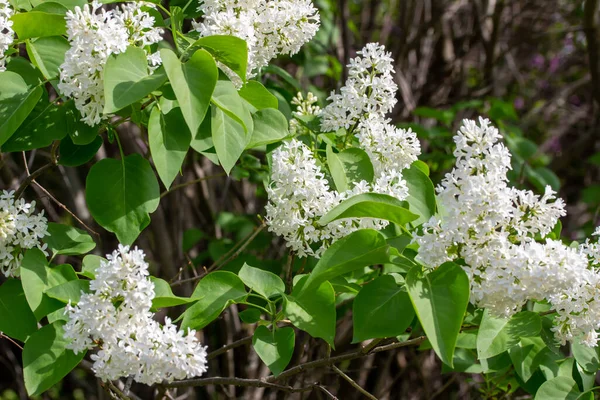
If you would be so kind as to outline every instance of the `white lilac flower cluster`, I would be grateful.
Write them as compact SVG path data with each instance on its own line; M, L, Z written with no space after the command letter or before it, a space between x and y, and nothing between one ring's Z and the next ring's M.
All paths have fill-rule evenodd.
M331 243L359 229L381 229L388 225L386 221L366 218L335 221L323 226L318 223L319 219L341 202L355 195L372 192L386 194L402 200L408 196L408 189L401 175L379 177L373 185L363 180L355 184L353 189L340 193L331 189L323 171L318 165L312 152L306 145L295 138L273 151L271 183L267 189L269 201L266 207L266 220L269 226L269 230L284 238L288 247L292 248L300 257L309 256L319 257Z
M397 86L393 78L394 69L391 54L386 52L384 46L374 43L369 43L362 50L356 53L360 56L350 60L348 67L348 79L338 95L333 91L328 99L331 103L325 107L322 113L322 131L327 132L337 130L341 128L351 129L359 141L360 146L371 158L376 174L383 174L404 169L417 159L420 152L420 145L414 133L409 129L400 129L391 124L385 117L393 108L396 103Z
M12 28L13 23L10 19L14 12L10 4L7 0L0 0L0 71L5 71L5 61L6 63L5 54L6 52L12 44L14 40L14 32Z
M107 256L108 261L102 261L96 272L95 279L90 282L90 294L83 293L78 304L74 306L67 305L68 322L65 326L65 337L70 341L69 348L78 352L98 346L100 350L92 356L94 373L103 380L114 380L119 378L132 376L137 382L151 384L202 375L207 370L206 349L197 341L194 330L189 330L186 336L166 317L164 327L155 321L150 310L154 296L154 286L148 277L148 265L141 250L119 245L118 250Z
M231 35L245 40L248 47L248 67L247 78L255 77L255 71L268 65L271 60L281 54L287 54L292 55L298 52L304 44L314 37L319 27L320 21L318 11L310 0L205 0L200 4L199 9L204 15L203 21L199 23L194 22L193 26L202 36L219 35ZM235 80L230 72L229 76Z
M417 260L430 267L437 267L445 262L460 259L464 260L463 268L471 279L471 302L483 308L487 308L497 315L509 316L518 311L529 300L548 301L557 312L554 329L556 337L563 343L579 338L585 344L592 346L597 344L596 330L600 328L600 275L592 265L598 263L600 255L597 244L587 243L579 247L568 247L559 241L547 239L542 244L534 239L548 236L560 217L566 214L564 201L555 198L555 193L548 186L541 198L530 191L516 189L508 185L506 174L510 167L511 152L499 142L500 134L486 119L479 119L479 123L466 119L454 138L456 163L455 168L446 176L438 190L438 204L441 210L441 217L434 216L423 225L423 234L414 239L420 246Z
M104 99L103 70L109 55L123 53L129 46L145 47L161 41L162 29L154 27L154 18L148 12L143 11L142 7L156 7L150 3L137 2L124 4L119 8L109 11L104 10L101 3L94 1L66 13L68 39L71 46L65 55L65 60L60 67L60 81L58 88L65 95L74 99L76 107L80 112L85 123L92 126L101 122L103 117ZM153 71L161 62L158 53L148 54L149 70Z
M38 214L34 213L35 209L35 201L27 204L23 198L16 200L14 198L14 191L2 191L0 194L0 271L7 277L16 277L20 275L19 267L25 250L36 247L45 252L47 245L43 245L39 242L47 233L47 221L42 212Z
M420 145L413 132L399 129L389 124L384 115L393 107L396 88L391 75L393 71L389 54L385 53L383 46L368 44L359 54L365 57L352 59L349 66L349 78L340 96L333 94L329 99L334 101L324 109L322 129L327 130L356 125L359 145L369 156L374 167L374 182L361 181L354 184L353 188L342 193L331 189L323 171L309 148L297 139L287 142L273 152L271 183L267 189L269 201L266 207L266 219L271 231L283 237L291 248L301 257L308 255L319 257L330 244L356 230L366 228L381 229L388 225L387 221L365 218L335 221L325 226L319 225L318 220L341 202L355 195L366 193L382 193L404 200L408 197L408 190L401 171L415 161L420 153ZM298 113L303 115L318 112L311 97L307 96L307 100L297 97ZM333 122L329 118L334 114L344 116L344 122Z

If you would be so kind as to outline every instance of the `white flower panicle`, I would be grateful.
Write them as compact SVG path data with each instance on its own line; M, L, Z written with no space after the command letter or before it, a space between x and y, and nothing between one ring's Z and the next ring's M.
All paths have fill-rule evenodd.
M550 233L560 217L566 214L564 201L555 198L555 192L548 186L541 198L530 191L520 190L508 186L506 174L510 167L510 154L507 148L499 142L500 134L487 120L479 118L479 122L466 120L455 137L456 149L454 153L457 159L455 168L446 176L438 190L438 202L442 216L432 218L423 225L423 234L414 239L420 246L417 260L430 267L436 267L447 261L463 259L465 270L471 281L471 301L478 306L488 309L497 315L509 316L521 309L528 300L547 300L557 312L554 330L557 338L563 343L583 336L582 343L595 346L597 341L596 330L600 328L600 276L595 268L590 267L590 261L597 262L600 256L597 245L588 242L578 248L567 247L559 241L547 239L544 243L535 242L536 235L543 237Z
M107 261L102 261L90 286L91 293L87 294L83 293L78 305L67 305L68 322L65 326L65 337L70 340L68 347L76 352L99 346L99 351L91 356L95 374L103 380L114 380L119 378L132 376L136 381L150 385L164 380L169 381L202 375L207 369L206 348L199 343L195 336L195 331L189 330L186 335L167 318L163 327L153 319L153 314L150 310L154 296L154 286L148 277L148 265L141 250L119 245L118 250L107 256Z
M80 112L85 123L92 126L103 120L104 97L103 72L106 62L110 55L122 53L130 46L146 47L161 40L162 29L153 27L154 17L142 10L141 6L155 6L150 3L129 3L110 11L105 11L100 3L94 1L81 7L75 7L74 11L67 12L67 34L71 46L65 55L65 60L60 67L60 81L58 88L65 95L74 99L76 107ZM148 54L151 72L160 62L160 57L155 54Z
M14 191L2 191L0 194L0 270L5 277L16 277L20 275L20 266L23 256L24 250L36 247L45 252L46 244L41 245L40 241L47 233L47 221L42 212L38 214L35 213L35 202L27 203L22 199L14 200Z
M358 194L371 192L387 194L403 200L408 196L408 190L402 176L394 171L386 176L380 178L372 185L364 181L357 182L353 189L340 193L330 188L322 170L318 165L310 149L298 140L294 139L285 143L273 152L271 183L267 189L269 201L266 207L266 220L269 226L269 230L283 237L291 248L301 257L309 255L319 257L330 244L354 231L365 228L380 229L387 226L387 222L368 218L339 220L322 227L317 221L334 207L346 199Z
M292 55L298 52L304 44L314 37L319 27L320 21L318 12L311 0L206 0L200 4L199 9L204 15L203 21L199 23L194 22L193 26L202 36L219 35L230 35L246 40L248 48L248 67L247 78L255 77L255 71L268 65L271 60L281 54L287 54Z
M393 61L390 53L385 52L385 47L376 43L369 43L362 50L357 52L360 57L352 58L348 67L348 78L345 84L340 90L340 94L332 93L328 99L331 103L324 108L323 112L322 131L327 132L337 130L341 128L349 129L371 115L376 115L382 118L392 110L397 101L395 97L398 88L392 76L394 72Z
M395 128L385 116L394 106L397 87L392 78L393 69L391 55L383 47L373 42L357 53L361 56L351 60L349 67L349 77L340 95L333 94L327 99L333 101L322 111L315 105L316 99L310 92L305 100L299 93L292 102L298 107L296 113L300 115L322 115L322 131L353 128L360 146L368 155L374 168L374 182L357 181L351 189L341 193L329 188L328 182L310 150L299 141L293 140L277 149L273 154L271 183L268 189L267 221L271 231L283 237L289 246L302 257L307 255L319 257L330 244L356 230L366 228L381 229L388 225L387 221L365 218L335 221L323 227L317 221L341 202L355 195L369 192L385 194L404 200L408 197L407 185L402 176L402 170L409 167L417 158L421 151L416 135L412 131ZM307 133L298 123L290 124L292 133L299 134Z
M14 13L14 12L10 4L7 0L0 0L0 71L4 71L6 61L5 54L14 41L14 32L12 28L13 23L10 19Z
M370 158L376 174L385 174L385 171L392 169L399 170L409 168L412 163L416 161L421 152L420 144L415 134L410 128L406 130L398 128L391 124L389 120L384 119L376 115L370 115L368 118L364 119L359 123L356 136L359 140L360 147L366 151Z

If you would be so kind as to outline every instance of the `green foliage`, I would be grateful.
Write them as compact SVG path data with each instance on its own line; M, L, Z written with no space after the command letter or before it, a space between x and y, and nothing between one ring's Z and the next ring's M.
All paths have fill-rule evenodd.
M283 312L293 325L314 337L324 339L329 345L334 346L336 315L335 304L335 293L332 286L329 282L325 281L317 285L308 286L308 277L303 277L295 284L291 295L285 295Z
M225 271L217 271L209 274L200 281L192 294L191 299L197 301L186 310L181 316L182 320L181 328L185 330L189 328L194 329L201 329L214 320L229 305L236 302L245 299L247 295L243 282L236 274Z
M191 132L196 133L205 116L209 106L211 97L217 81L217 68L214 60L210 54L202 49L195 52L189 60L184 64L180 62L176 54L172 51L168 49L161 49L160 53L167 76L177 99L180 105L183 116Z
M244 284L257 293L268 299L278 295L282 295L285 291L285 285L279 276L267 271L252 267L245 263L238 273L239 278L244 282Z
M31 38L58 36L66 34L66 24L64 14L68 9L58 3L46 2L26 13L17 13L12 18L13 24L13 28L20 40Z
M86 181L86 200L91 214L100 225L109 231L114 232L121 243L126 244L132 244L140 233L150 222L149 214L155 211L159 203L159 190L158 183L149 163L137 153L120 160L110 159L104 159L97 163L91 168Z
M373 181L374 175L373 167L369 157L364 150L356 148L350 148L338 153L334 153L331 146L327 146L327 160L330 171L337 190L341 193L351 189L355 184L363 180L369 183Z
M503 318L495 317L487 311L484 313L477 338L477 347L478 355L480 359L493 357L508 350L519 343L519 340L523 337L529 338L539 334L542 326L540 317L535 312L524 311L516 314L509 318Z
M9 336L24 342L31 334L37 330L37 321L27 302L21 281L17 279L9 279L0 286L0 315L3 315L0 319L0 331Z
M0 147L4 144L24 121L31 112L42 95L43 91L42 87L36 86L31 88L20 75L9 71L0 72Z
M289 327L280 328L273 331L264 326L258 326L253 335L252 344L254 349L261 359L268 367L272 373L276 376L280 374L290 362L293 354L295 342L295 333L293 328Z
M149 277L154 285L155 296L152 301L152 307L156 309L160 308L177 306L189 303L195 300L191 298L186 298L174 295L170 286L169 283L162 279L154 277Z
M214 35L201 38L194 42L191 46L192 49L199 47L209 52L215 59L229 68L241 78L244 82L246 79L246 75L248 60L248 50L246 42L239 38L232 36Z
M354 331L353 342L359 342L368 339L400 336L404 332L415 318L415 314L412 304L404 286L397 284L395 279L390 275L386 275L377 278L362 288L355 298L353 305L353 323Z
M175 107L168 110L164 104L161 108L157 107L153 108L149 118L148 133L149 143L153 161L156 169L160 178L167 189L169 188L179 172L183 163L192 139L191 135L180 108Z
M26 49L32 63L40 70L44 77L49 80L58 77L59 73L59 67L64 60L64 56L66 52L70 47L68 42L63 36L48 36L32 40L26 41Z
M406 278L407 289L419 320L433 348L442 361L452 367L455 347L469 299L469 281L467 276L460 266L453 263L446 263L430 273L422 273L420 265L410 270Z
M412 221L416 220L419 216L409 211L406 203L388 195L375 193L366 193L357 195L345 200L335 207L319 220L320 225L326 225L331 222L341 219L348 218L375 218L389 221L400 225L404 225Z
M294 290L302 292L319 286L323 282L370 265L381 264L385 263L389 258L388 251L389 247L382 234L373 230L359 230L332 244L323 254L304 284L300 286L296 285Z
M21 265L21 276L24 292L28 303L35 316L38 321L50 313L64 307L63 303L48 296L44 291L72 280L77 280L76 273L70 265L49 266L45 256L39 249L31 249L26 252Z
M26 390L30 396L39 395L61 380L65 376L75 367L78 365L85 355L85 351L75 355L71 350L66 349L69 340L64 337L64 331L60 322L56 322L45 326L31 335L25 344L23 351L23 371Z
M151 75L148 72L148 65L146 54L143 49L135 47L129 47L125 52L109 57L104 68L104 88L105 100L104 113L107 114L113 113L123 108L143 99L151 93L163 85L167 79L164 69L160 68Z
M54 256L61 254L66 255L79 255L87 253L95 248L96 244L90 236L82 230L62 224L52 223L48 223L48 236L44 239Z

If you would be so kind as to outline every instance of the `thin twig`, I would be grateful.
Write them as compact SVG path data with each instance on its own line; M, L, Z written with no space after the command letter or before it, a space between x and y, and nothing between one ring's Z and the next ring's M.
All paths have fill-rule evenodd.
M250 336L236 341L227 345L225 345L218 349L214 351L213 351L207 355L207 360L210 360L232 349L251 343L252 339L252 336Z
M34 179L33 183L43 191L49 198L55 202L57 206L58 206L64 210L68 213L80 224L89 232L96 236L96 237L100 238L100 234L96 232L86 224L63 204L58 200L51 194L41 185L36 181Z
M350 377L346 374L340 369L336 366L334 365L333 364L332 369L336 372L352 386L357 390L368 398L372 400L379 400L363 388L356 382Z
M224 176L227 174L224 172L221 173L209 176L207 176L197 179L179 184L172 187L172 188L161 193L160 198L162 198L171 193L179 189L198 183L208 180Z
M275 384L276 383L267 382L264 378L260 379L252 379L229 377L214 377L210 378L205 378L176 381L169 383L165 383L161 386L168 388L185 387L195 386L194 387L214 385L231 385L243 387L261 387L284 391L290 393L296 393L313 390L314 386L310 386L298 388L295 388L291 386Z
M55 166L55 163L51 162L44 165L32 173L27 176L27 177L21 184L15 193L15 198L19 198L27 187L38 177L48 170Z
M6 335L2 332L0 332L0 339L6 339L16 346L21 350L23 350L23 347L14 340L8 336Z
M256 237L266 226L264 222L254 230L254 231L241 241L237 243L234 247L218 259L205 270L205 272L197 276L189 278L176 281L170 284L171 288L188 282L192 282L201 279L209 273L233 260L238 257L241 253Z

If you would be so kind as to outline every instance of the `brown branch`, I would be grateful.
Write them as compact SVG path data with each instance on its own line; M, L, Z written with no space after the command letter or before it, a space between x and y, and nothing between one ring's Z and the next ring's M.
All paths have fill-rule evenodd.
M600 57L598 45L598 36L596 22L596 16L598 9L598 0L587 0L584 5L583 20L584 33L586 37L589 63L591 79L592 83L591 87L594 100L600 105Z
M26 179L23 181L15 193L15 198L19 198L27 187L38 177L48 170L57 165L53 162L44 165L32 173L28 175Z
M304 363L291 368L277 376L272 375L268 377L257 379L227 378L225 377L203 378L198 378L176 381L169 383L165 383L161 386L168 388L179 387L192 387L212 385L228 385L270 388L289 392L291 393L311 390L314 388L319 388L318 384L302 388L297 388L276 384L276 382L284 380L308 370L330 366L340 362L347 361L363 357L368 354L381 352L403 347L418 345L426 339L425 335L416 338L402 342L398 342L373 348L370 352L364 352L364 346L352 352L333 357L329 357Z
M266 225L264 222L254 230L254 231L241 241L237 243L234 247L218 259L210 266L206 270L203 274L193 277L176 281L170 284L172 288L173 287L178 286L185 283L194 281L198 280L202 278L212 271L217 269L221 266L224 265L238 257L241 253L256 237L265 227Z
M179 184L172 187L172 188L161 193L160 198L162 198L171 193L181 188L208 180L227 175L225 174L227 173L223 172L218 174L207 176L197 179Z
M251 343L252 339L252 335L241 339L232 343L225 345L218 349L212 352L207 355L207 360L210 360L220 355L225 353L230 350L247 344Z
M210 378L205 378L176 381L169 383L165 383L161 386L168 388L187 387L196 387L214 385L232 385L242 387L260 387L273 389L291 393L298 393L312 390L317 385L306 386L308 387L295 388L291 386L275 384L267 381L263 378L259 379L252 379L224 377L214 377Z
M358 391L368 398L372 400L377 400L377 398L363 388L356 382L336 366L334 365L333 364L332 369L337 373L352 386Z

